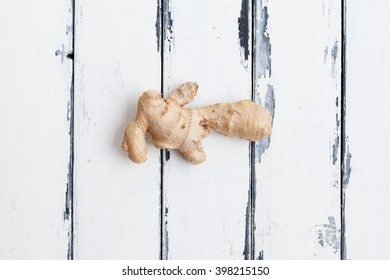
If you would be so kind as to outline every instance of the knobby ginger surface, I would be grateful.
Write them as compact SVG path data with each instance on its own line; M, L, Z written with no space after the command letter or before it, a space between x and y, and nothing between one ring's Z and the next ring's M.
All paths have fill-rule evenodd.
M127 127L122 144L122 149L127 152L129 157L133 162L140 163L147 159L147 147L144 133L149 132L152 137L151 141L158 148L179 149L189 162L197 164L206 161L206 155L201 141L213 131L219 132L229 136L234 136L254 141L266 136L270 135L272 126L272 117L267 109L249 100L244 100L232 103L220 103L201 108L193 108L189 109L182 107L193 100L197 93L198 84L194 82L187 82L179 87L174 93L164 100L159 92L152 90L143 93L138 102L137 116Z

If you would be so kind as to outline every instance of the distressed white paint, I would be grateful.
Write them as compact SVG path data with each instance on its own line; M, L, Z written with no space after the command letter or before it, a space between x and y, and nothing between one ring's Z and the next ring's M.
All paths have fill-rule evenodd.
M0 259L67 259L69 222L63 220L69 156L69 123L67 119L67 105L69 100L71 80L71 61L64 57L71 47L71 34L66 30L72 21L71 1L62 1L39 0L35 1L6 1L0 11L0 28L1 38L0 51L1 95L0 128L1 132L0 147ZM63 54L55 55L56 50L60 50Z
M275 109L274 128L269 148L260 157L257 142L255 157L255 228L253 245L249 236L250 176L249 145L247 141L214 134L203 141L209 161L197 166L190 165L176 150L164 155L163 180L163 205L160 209L160 152L150 144L148 161L139 165L131 163L120 149L123 132L127 124L135 116L137 98L144 90L161 88L161 54L157 49L156 25L157 1L96 1L76 0L76 15L74 195L74 258L79 259L158 259L163 244L162 257L170 259L240 259L254 246L253 258L278 259L340 259L340 160L341 138L333 159L333 145L340 134L341 84L341 0L254 1L257 6L254 79L256 101L269 106L268 88L274 88ZM70 219L64 219L70 155L70 125L68 107L71 91L72 61L65 56L72 48L72 1L7 1L0 13L0 30L3 42L0 46L2 105L0 112L0 259L66 259L69 251ZM390 4L384 0L370 2L358 0L347 2L346 103L345 175L352 174L344 178L345 196L345 257L349 259L389 259L390 211L389 138L388 119L390 56L387 47L390 41L390 26L387 14ZM165 28L164 71L164 93L165 97L182 83L191 80L200 83L199 93L189 107L251 98L251 55L246 63L239 45L238 26L242 0L189 1L172 0L163 2L173 21L172 35ZM268 54L261 39L261 9L267 7L268 23L265 33L271 44L270 67L265 63ZM163 209L163 225L160 233L160 215Z
M176 151L170 151L170 159L164 164L164 206L167 210L164 216L164 246L163 257L170 259L242 259L245 243L245 220L249 186L249 145L247 141L215 134L205 139L203 143L208 158L207 162L195 166L190 164ZM168 1L173 23L173 29L171 51L169 51L169 42L165 40L164 83L164 95L166 96L182 83L190 80L199 82L199 91L193 102L188 107L203 106L213 103L234 101L251 98L251 66L249 61L246 69L242 63L241 51L238 41L238 17L240 16L241 2L237 0L231 1L220 0L216 1L191 1Z
M261 4L268 9L268 31L271 43L271 74L255 77L256 93L264 105L267 84L274 85L275 113L270 146L260 158L256 155L256 165L255 258L262 256L266 259L340 259L340 150L336 150L337 158L334 164L332 157L334 140L340 132L336 122L336 113L340 117L340 107L336 106L336 97L340 106L340 95L341 5L340 1L324 1L301 0L297 1L257 1L259 11ZM332 49L337 43L338 49L337 54L332 55ZM257 47L256 52L263 51ZM261 60L256 61L260 67Z
M346 153L350 153L350 166L351 170L349 182L345 187L346 259L390 259L390 148L389 111L388 107L390 102L390 55L388 46L390 42L390 20L388 13L390 6L390 2L382 0L369 2L363 1L347 1L346 20L347 25L346 64L347 79L346 84L346 100L347 104L346 113Z
M149 156L147 162L139 165L132 163L120 148L124 131L128 123L135 115L138 97L145 90L150 88L159 89L161 85L160 54L157 49L156 27L157 1L93 1L79 0L76 9L76 29L75 134L75 177L74 182L75 202L75 259L158 259L160 252L160 186L159 151L149 144Z

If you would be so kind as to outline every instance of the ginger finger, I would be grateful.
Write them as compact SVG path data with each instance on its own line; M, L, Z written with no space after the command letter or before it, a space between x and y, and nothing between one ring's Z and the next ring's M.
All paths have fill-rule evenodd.
M187 82L180 86L175 92L171 94L167 100L168 104L169 103L173 101L177 103L178 105L183 106L187 104L192 101L195 96L196 96L198 88L198 84L195 82Z

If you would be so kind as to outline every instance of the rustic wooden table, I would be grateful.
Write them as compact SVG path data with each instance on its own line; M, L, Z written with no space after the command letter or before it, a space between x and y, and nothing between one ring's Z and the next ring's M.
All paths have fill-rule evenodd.
M390 36L389 1L309 0L281 1L253 0L150 0L146 1L25 0L5 2L0 12L0 62L2 107L0 111L0 259L304 259L390 259L390 137L388 106L390 99ZM139 165L130 162L120 148L124 129L135 114L137 98L143 91L151 88L162 91L165 97L184 81L197 81L200 86L198 95L189 106L203 106L212 103L251 99L267 107L274 116L272 137L254 143L213 134L203 142L209 159L203 165L192 166L176 151L161 151L149 145L148 161Z

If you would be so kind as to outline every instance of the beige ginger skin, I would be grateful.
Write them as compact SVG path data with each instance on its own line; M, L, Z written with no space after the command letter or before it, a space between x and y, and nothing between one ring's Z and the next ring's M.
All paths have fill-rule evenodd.
M233 103L223 103L211 105L203 108L182 108L194 99L197 93L198 87L197 82L187 82L181 86L165 100L161 97L161 93L151 90L144 92L138 101L137 117L127 126L121 148L128 153L128 157L134 162L139 163L144 162L147 158L147 147L144 133L149 132L152 136L151 141L158 148L179 149L189 162L196 164L202 163L207 159L201 141L213 131L219 132L229 136L234 136L254 141L271 134L272 118L268 110L248 100L244 100Z

